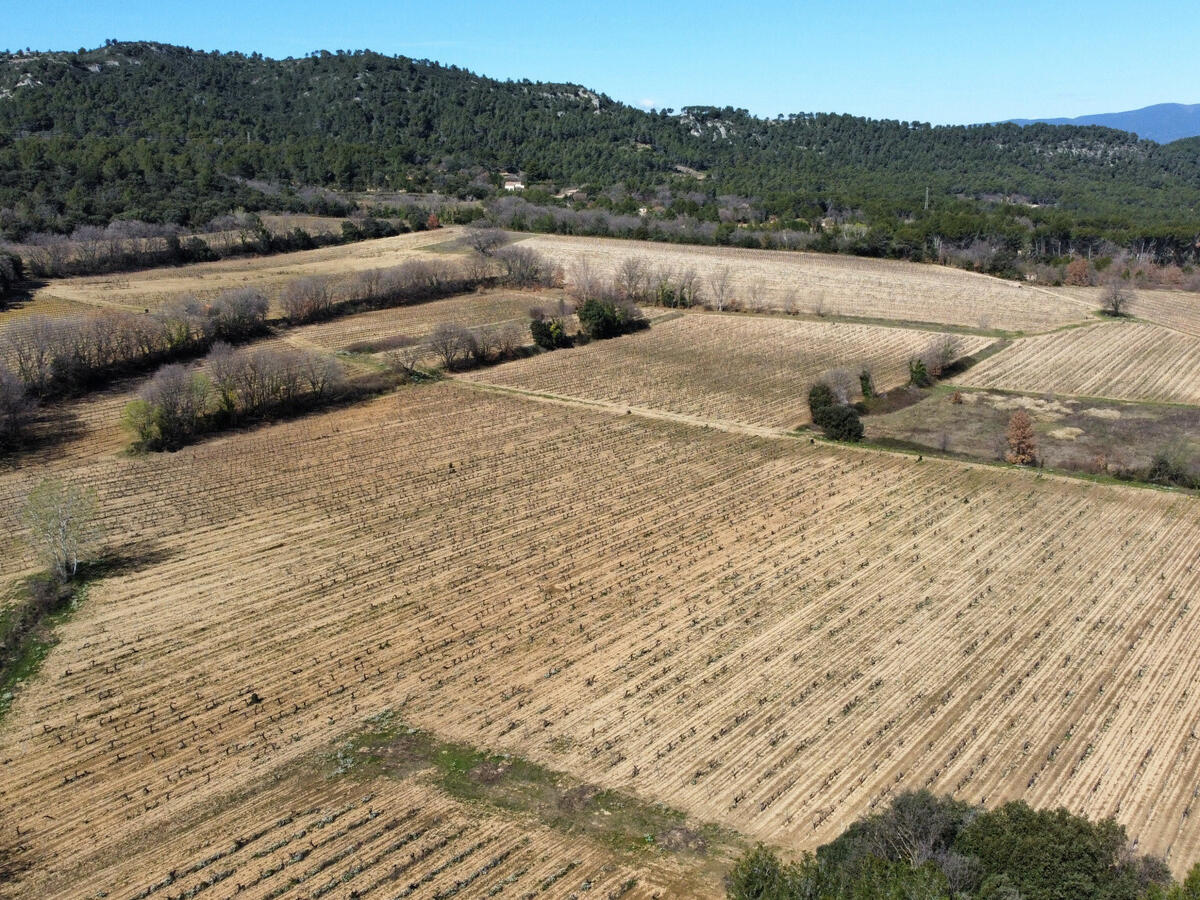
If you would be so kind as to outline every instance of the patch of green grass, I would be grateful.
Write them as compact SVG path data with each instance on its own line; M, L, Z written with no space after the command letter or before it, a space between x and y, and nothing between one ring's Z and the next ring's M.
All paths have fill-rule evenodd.
M368 728L337 748L329 760L331 776L364 777L406 777L422 772L442 791L460 801L490 806L496 809L530 815L547 826L564 833L585 835L622 854L666 853L683 854L693 858L722 859L741 850L746 842L739 836L713 825L689 825L685 813L663 804L651 803L623 791L602 789L518 756L493 753L461 743L443 741L427 732L406 725L389 712L369 720Z
M65 605L57 611L47 615L23 637L12 656L0 665L0 722L6 716L21 686L36 675L50 651L59 642L54 634L56 628L69 619L82 600L86 598L87 582L77 585ZM34 589L37 577L22 581L13 592L14 601L6 606L0 619L0 637L6 638L17 619L17 605Z

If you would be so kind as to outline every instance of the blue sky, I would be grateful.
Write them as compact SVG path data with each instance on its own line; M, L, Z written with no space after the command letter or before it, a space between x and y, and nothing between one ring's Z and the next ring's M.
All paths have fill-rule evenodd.
M0 0L0 48L71 49L100 45L106 38L159 40L204 49L259 51L272 57L299 56L316 49L369 49L456 64L492 77L579 82L625 102L662 108L698 104L742 107L760 115L805 111L824 111L941 123L1074 115L1130 109L1159 102L1200 102L1200 23L1194 0L991 2L785 2L770 0L742 3L695 0L689 3L617 0L602 3L538 2L331 2L247 0L85 2Z

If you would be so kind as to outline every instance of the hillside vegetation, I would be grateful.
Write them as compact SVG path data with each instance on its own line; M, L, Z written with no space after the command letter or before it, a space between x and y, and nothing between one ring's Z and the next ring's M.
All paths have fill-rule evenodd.
M713 223L712 240L731 242L739 224L802 228L850 222L861 229L836 248L874 255L931 256L946 242L967 245L985 237L1006 254L1060 255L1108 240L1178 262L1192 260L1200 216L1200 173L1193 140L1162 147L1107 128L999 125L944 127L823 113L760 120L739 109L703 107L645 112L576 85L495 81L459 68L362 51L274 61L257 55L209 53L154 43L114 43L91 51L0 56L0 226L10 238L45 229L62 231L119 217L197 225L235 207L333 212L353 203L329 191L427 191L476 200L502 193L503 172L519 172L536 200L565 187L583 188L574 205Z

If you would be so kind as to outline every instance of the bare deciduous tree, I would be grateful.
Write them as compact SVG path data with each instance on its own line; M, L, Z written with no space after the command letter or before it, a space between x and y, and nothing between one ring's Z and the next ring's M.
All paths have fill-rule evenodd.
M561 275L555 272L552 266L539 254L530 248L518 246L509 246L493 254L501 268L503 281L508 284L516 286L551 286L557 281L561 281Z
M731 287L731 274L728 266L718 266L709 271L707 282L708 287L713 304L717 311L723 311L727 303Z
M572 293L578 300L583 301L596 297L601 291L601 279L598 273L594 271L589 260L585 257L581 257L572 263L569 278Z
M286 316L294 322L310 321L325 316L331 311L333 304L333 295L329 278L311 276L292 281L285 286L280 295L280 303Z
M515 322L510 322L500 327L497 333L497 349L500 355L505 358L510 358L516 355L520 348L524 345L525 337L529 333L527 327Z
M481 256L488 257L504 245L507 239L504 231L498 228L487 226L473 226L467 228L464 240L469 247Z
M826 371L819 376L819 381L823 382L829 386L839 404L849 404L858 380L847 368L835 368Z
M431 334L428 343L431 350L438 358L447 371L452 371L466 348L466 334L465 329L458 325L450 323L440 323Z
M930 378L938 378L961 356L962 342L960 336L953 334L944 334L934 339L921 356Z
M649 277L645 261L638 257L627 257L618 267L615 278L618 289L624 299L636 303L641 303L645 301L647 293L647 285Z
M1133 291L1129 288L1128 283L1118 279L1112 279L1105 285L1101 297L1103 311L1112 317L1119 317L1127 315L1128 309L1134 298Z
M74 485L51 479L42 481L29 492L25 507L25 521L29 529L34 547L54 577L64 582L75 576L82 557L94 536L95 498L92 492Z
M0 365L0 447L19 437L30 408L30 404L24 384L20 378L6 367Z

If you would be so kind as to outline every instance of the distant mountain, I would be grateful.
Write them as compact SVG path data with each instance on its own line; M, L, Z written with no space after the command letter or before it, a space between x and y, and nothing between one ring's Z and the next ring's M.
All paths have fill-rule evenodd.
M1135 133L1140 137L1163 144L1190 137L1200 136L1200 104L1163 103L1129 111L1088 115L1072 118L1014 119L1008 121L1021 125L1040 123L1055 125L1102 126Z

